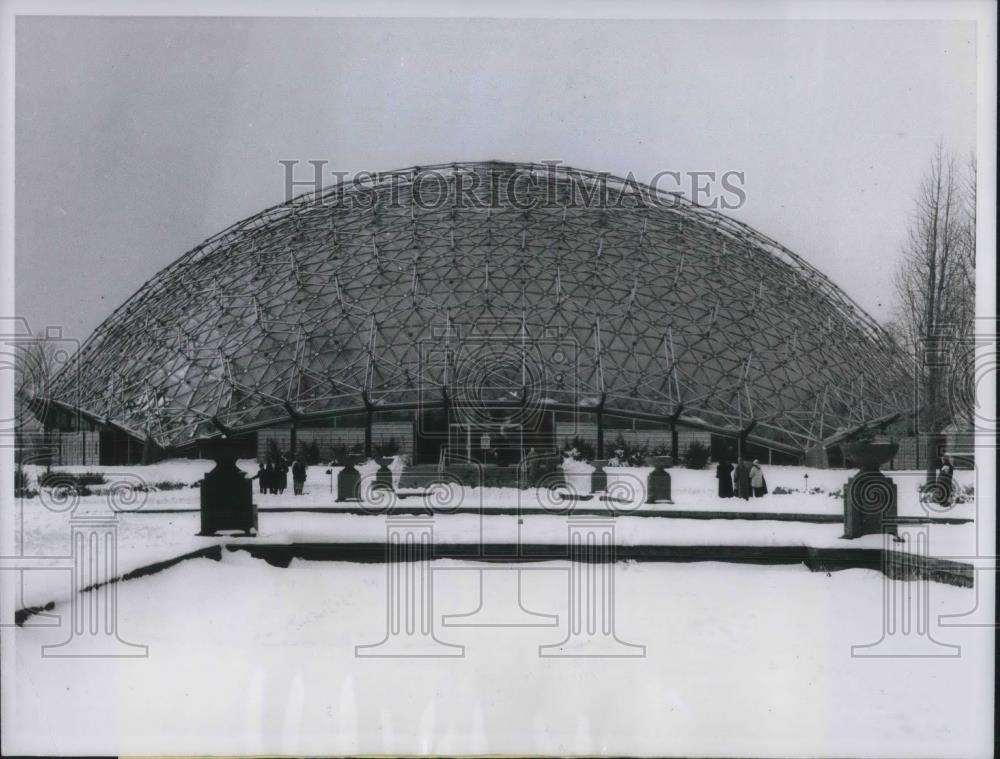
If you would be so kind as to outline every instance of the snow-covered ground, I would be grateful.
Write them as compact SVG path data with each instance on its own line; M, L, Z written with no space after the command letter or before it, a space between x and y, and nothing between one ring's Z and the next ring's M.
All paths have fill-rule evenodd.
M437 514L433 519L434 540L439 543L562 543L568 538L567 508L602 509L602 500L564 501L546 491L523 491L512 488L432 488L428 495L402 499L385 496L362 503L372 514L305 513L294 508L359 508L359 503L336 503L331 481L339 470L311 466L304 495L253 493L258 507L286 510L290 513L263 512L259 516L259 533L253 542L384 542L388 525L380 509L391 504L416 508L424 504L446 508L514 507L551 509L552 515L484 516L475 513ZM842 514L842 497L829 495L842 487L850 472L792 467L768 467L769 487L803 488L804 475L809 474L809 488L821 490L747 500L717 498L713 471L672 469L674 504L644 504L642 489L648 469L609 470L609 492L630 502L613 504L620 515L615 521L615 537L618 544L725 545L843 547L882 548L883 537L874 535L851 541L842 540L843 525L783 521L664 519L628 516L631 511L711 510ZM102 471L109 482L73 503L56 503L50 491L16 503L19 522L13 531L20 539L20 554L34 556L66 556L70 549L70 522L73 515L110 514L108 492L115 482L178 482L193 486L214 465L210 461L176 460L145 467L66 467L62 471ZM134 494L138 501L125 503L117 513L118 569L122 573L234 538L199 537L198 488L185 488ZM962 525L931 525L929 540L931 554L942 558L976 555L979 525L974 522ZM892 473L900 490L900 514L976 518L976 501L958 504L943 513L920 503L916 492L924 473ZM65 599L69 593L68 571L26 573L18 606L32 606ZM589 492L589 466L570 464L588 484L579 486L578 493ZM377 467L371 463L358 468L369 482ZM974 472L958 472L958 484L965 485ZM241 467L255 473L255 461L242 461ZM34 483L42 469L29 468ZM398 482L399 462L393 465Z
M430 659L356 658L354 646L380 642L386 636L385 566L296 561L283 570L241 554L225 553L224 561L192 560L163 573L119 586L119 635L130 642L148 645L148 658L129 660L42 659L39 646L63 641L65 629L17 628L10 698L17 708L5 723L5 742L16 738L25 751L264 754L514 753L598 753L665 755L984 756L989 754L992 629L932 628L939 642L963 646L959 658L852 658L852 648L881 638L883 578L875 572L855 569L828 575L798 567L638 564L616 565L616 633L623 642L645 645L644 658L540 658L539 646L561 643L567 636L566 564L549 563L522 582L524 608L558 616L557 627L485 628L443 627L440 615L468 613L477 607L480 566L442 560L434 564L435 633L442 642L464 646L463 657ZM969 590L936 584L930 587L930 613L962 613L970 608ZM510 604L510 598L486 597L485 604Z
M458 659L358 659L354 647L385 637L387 566L299 561L282 570L242 553L223 552L223 562L195 559L117 586L119 633L124 639L149 646L149 657L136 660L43 659L40 646L65 640L70 582L65 558L40 559L57 570L24 572L15 607L54 602L61 627L4 628L4 665L16 670L5 681L5 748L14 735L20 751L184 753L396 753L414 750L460 753L560 753L946 756L989 754L992 629L936 626L937 614L965 614L993 597L976 589L899 582L867 569L815 574L802 567L719 564L614 564L618 637L647 647L644 659L539 658L539 647L566 638L568 565L560 561L531 566L522 573L522 603L535 612L558 615L557 627L483 629L441 626L442 616L475 610L483 564L434 561L434 627L439 639L466 647ZM198 489L155 490L157 482L195 484L214 464L183 459L145 467L77 467L155 486L117 514L118 573L222 542L384 541L387 521L371 501L372 514L304 513L295 508L337 507L325 467L310 467L305 496L254 494L257 506L283 510L261 513L258 538L199 537ZM672 470L674 504L641 504L644 469L609 470L610 491L636 509L753 511L840 514L848 471L766 466L769 487L804 491L754 500L718 499L713 471ZM618 544L706 544L882 547L880 535L844 542L841 525L783 521L666 519L623 515L614 520ZM68 557L71 516L109 513L109 483L68 507L47 493L17 502L4 517L5 554ZM961 657L937 659L852 658L850 648L881 637L884 591L928 587L932 636L961 648ZM430 516L436 542L565 542L569 523L565 513L511 517L470 514ZM567 508L544 493L506 489L453 488L395 502L404 506ZM980 522L928 527L933 556L970 557L981 547ZM900 490L900 514L978 518L975 499L941 512L926 509L916 495L923 473L891 473ZM486 583L486 606L511 603L512 587ZM570 485L589 491L587 465L569 465ZM10 608L11 571L5 573L5 614ZM973 472L958 472L958 485L975 485ZM577 505L600 509L596 498Z
M428 495L402 499L386 496L362 503L372 514L304 513L299 508L359 508L357 503L336 503L330 482L339 470L311 466L304 495L253 493L258 507L286 510L290 513L263 512L259 516L259 533L253 542L384 542L388 525L380 509L391 504L417 508L423 504L446 508L517 507L552 510L552 515L484 516L475 513L437 514L433 520L434 540L439 543L562 543L568 538L567 508L602 509L602 500L563 501L545 491L522 491L512 488L432 488ZM803 488L804 475L809 474L809 487L822 492L771 495L747 501L717 498L713 471L672 469L674 504L644 504L642 489L648 469L609 470L609 492L630 502L613 504L620 515L615 521L615 537L618 544L844 546L843 525L780 521L665 519L627 516L632 510L711 510L842 514L842 498L828 494L839 489L851 472L790 467L768 467L769 487ZM21 554L35 556L66 556L70 549L71 515L110 514L108 492L115 482L178 482L193 486L213 465L211 461L176 460L145 467L66 467L62 471L102 471L109 482L73 503L55 503L50 491L17 503ZM134 494L138 501L126 503L117 514L119 573L235 538L199 537L198 488L185 488ZM974 522L964 525L930 525L930 553L941 558L975 555L979 526ZM976 502L961 503L944 512L928 509L916 496L923 473L892 473L900 490L900 514L975 518ZM32 606L65 599L69 592L68 572L27 573L19 606ZM848 542L853 547L881 548L883 537L874 535ZM589 466L571 465L588 484L579 486L578 493L589 492ZM360 467L363 478L371 478L376 468L372 462ZM241 467L255 473L254 461L242 461ZM959 485L975 473L960 471ZM42 469L28 468L34 483ZM399 462L394 465L398 482Z
M692 470L681 468L671 468L673 505L643 503L644 486L650 468L607 468L609 493L615 497L626 499L633 508L654 509L776 511L806 513L842 513L842 488L854 470L764 465L764 469L770 493L762 499L718 499L714 469ZM100 472L106 476L109 485L93 487L95 495L101 495L116 479L156 486L159 482L182 483L192 487L149 493L142 508L198 508L198 493L194 486L214 465L212 461L175 459L148 466L119 467L77 466L60 467L59 472ZM294 497L290 481L284 494L261 494L255 488L254 499L260 508L336 507L336 478L340 467L310 466L308 470L304 496ZM446 502L438 504L447 507L508 506L545 507L553 502L533 491L521 491L514 488L464 488L450 488ZM886 472L898 485L900 514L919 515L924 514L969 517L975 512L975 499L943 511L936 511L919 502L918 489L926 479L923 471ZM568 491L589 495L591 465L567 460L564 468ZM958 470L955 475L957 488L975 485L975 471ZM372 461L358 467L364 481L371 481L377 467ZM241 460L237 464L251 476L257 473L257 463L252 460ZM28 466L29 483L35 484L44 467ZM391 466L397 487L403 466L397 457ZM780 489L796 491L789 494L775 494Z

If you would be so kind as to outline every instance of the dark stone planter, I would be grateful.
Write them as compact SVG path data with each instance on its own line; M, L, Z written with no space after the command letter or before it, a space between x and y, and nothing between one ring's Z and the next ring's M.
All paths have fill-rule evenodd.
M670 456L649 457L646 462L654 468L647 478L647 494L646 503L666 502L673 503L671 492L671 478L669 473L665 471L665 467L669 466L672 460Z
M379 458L375 460L379 464L379 468L376 472L373 488L378 489L384 489L393 490L393 478L392 473L389 467L393 460L392 458Z
M852 539L871 534L897 534L898 500L897 487L891 479L879 471L879 466L893 458L898 450L898 444L853 443L843 447L844 455L860 467L860 472L850 478L844 487L844 516L845 530L844 537Z
M257 507L252 500L252 483L236 465L237 451L230 441L223 439L211 439L201 444L201 450L215 460L216 466L206 474L200 485L200 508L201 524L200 535L214 535L221 531L240 531L252 536L257 535L258 523Z
M590 486L590 493L606 492L607 488L608 477L604 468L607 464L609 460L593 460L592 463L594 470L591 475Z
M355 467L356 459L348 455L343 462L343 468L337 477L337 502L354 501L360 501L360 475Z
M858 466L861 471L878 472L880 466L892 460L898 451L898 444L888 443L852 443L843 446L842 451L844 456Z

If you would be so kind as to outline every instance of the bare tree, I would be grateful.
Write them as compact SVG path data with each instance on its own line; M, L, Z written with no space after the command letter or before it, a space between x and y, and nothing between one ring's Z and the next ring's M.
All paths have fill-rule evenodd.
M894 278L900 306L894 329L914 358L916 387L915 394L921 415L921 431L929 433L933 451L937 451L944 428L953 420L942 386L946 379L947 357L952 347L970 334L973 328L975 300L975 160L964 171L958 168L956 161L939 146L918 193L910 231ZM929 455L927 463L928 478L933 478L937 463L936 455Z
M15 378L15 402L21 404L29 404L37 398L45 396L49 385L56 372L57 366L55 355L56 348L53 343L41 340L29 340L16 345L15 352L16 369Z
M50 384L57 371L56 348L52 342L41 340L29 340L16 344L15 350L15 378L14 397L17 445L24 445L24 440L20 437L31 428L25 426L36 420L44 425L45 453L44 459L47 465L51 465L52 437L46 405L43 399L48 397Z

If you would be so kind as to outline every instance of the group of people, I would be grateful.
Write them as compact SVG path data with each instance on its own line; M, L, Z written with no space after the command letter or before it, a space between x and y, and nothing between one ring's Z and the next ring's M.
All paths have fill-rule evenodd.
M748 464L741 456L735 465L726 460L720 461L716 468L716 477L718 481L718 497L723 498L737 497L745 499L766 495L768 491L762 468L758 459ZM954 466L948 457L943 457L937 470L936 487L930 489L930 499L942 505L951 506L954 498Z
M762 467L757 459L749 464L740 456L735 465L727 460L720 461L716 468L716 477L718 481L718 494L720 498L738 497L745 500L754 497L762 497L767 494L768 490Z
M287 488L289 471L292 475L293 490L295 495L302 495L306 477L307 467L301 457L295 459L289 464L283 456L279 456L277 462L268 457L265 463L259 465L258 473L250 479L257 479L260 493L282 494Z

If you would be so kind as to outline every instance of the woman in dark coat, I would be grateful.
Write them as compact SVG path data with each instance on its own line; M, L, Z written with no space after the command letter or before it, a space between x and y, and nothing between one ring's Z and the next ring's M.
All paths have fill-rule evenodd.
M278 493L283 493L288 484L288 465L282 458L276 466L276 484Z
M733 497L733 482L732 477L733 465L725 459L718 463L716 470L716 476L718 480L718 496L721 498L728 498Z
M948 457L943 457L937 478L937 494L940 504L944 506L951 506L953 495L953 467Z
M266 488L266 481L265 468L264 464L258 462L258 473L250 479L258 479L259 493L264 493Z
M748 501L751 495L751 490L749 468L741 456L738 461L734 475L736 496Z
M307 470L305 462L300 459L293 460L291 468L293 483L293 490L295 495L302 495L304 484L307 474Z
M261 475L261 482L263 483L265 492L271 493L275 492L275 474L274 467L271 461L268 460Z

